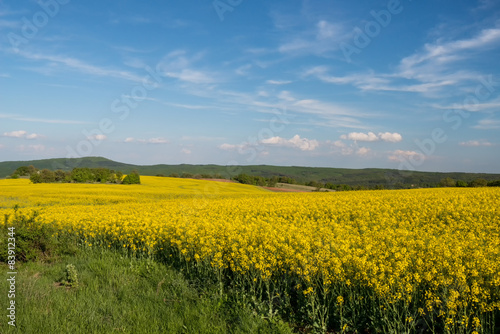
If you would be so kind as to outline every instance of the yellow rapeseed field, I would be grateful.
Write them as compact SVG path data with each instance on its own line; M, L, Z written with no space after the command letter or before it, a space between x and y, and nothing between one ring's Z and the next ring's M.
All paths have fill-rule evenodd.
M328 328L348 332L368 327L370 321L379 323L381 332L410 333L423 328L429 331L457 333L482 333L492 329L500 306L500 188L448 188L388 191L369 191L318 193L273 193L251 186L209 181L141 176L142 185L68 184L30 184L28 180L0 180L0 215L11 213L13 205L18 204L23 212L38 211L40 224L53 224L63 233L69 231L80 235L88 247L117 247L175 258L193 268L211 271L223 282L237 284L267 300L270 315L275 307L301 315L324 330Z

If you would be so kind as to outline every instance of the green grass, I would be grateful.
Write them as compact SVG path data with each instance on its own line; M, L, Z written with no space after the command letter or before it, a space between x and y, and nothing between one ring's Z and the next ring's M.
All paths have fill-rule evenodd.
M205 287L201 290L192 286L181 273L167 266L148 259L134 259L121 252L111 250L80 248L76 254L60 256L50 263L38 261L24 263L18 270L16 277L16 328L8 325L7 311L9 287L6 278L8 269L5 264L0 265L4 277L0 282L0 304L4 314L0 323L0 333L197 333L290 333L291 331L285 323L277 321L271 322L260 318L244 307L228 302L226 298L220 298L215 288ZM68 264L75 265L78 277L78 283L75 288L65 283Z

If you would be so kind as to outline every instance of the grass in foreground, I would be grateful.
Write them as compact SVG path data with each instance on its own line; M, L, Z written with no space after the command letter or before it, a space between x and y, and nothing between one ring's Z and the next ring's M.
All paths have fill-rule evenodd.
M63 256L53 263L46 263L38 261L25 263L18 269L16 285L16 328L7 324L6 312L8 284L5 278L0 282L1 303L4 314L0 326L0 333L199 333L284 333L291 332L286 325L270 323L253 315L251 311L228 303L215 292L208 290L201 292L190 285L180 273L161 264L147 259L133 259L111 250L90 249L80 250L77 254ZM77 274L77 282L67 280L68 264L73 264ZM0 265L4 277L9 270L6 265Z

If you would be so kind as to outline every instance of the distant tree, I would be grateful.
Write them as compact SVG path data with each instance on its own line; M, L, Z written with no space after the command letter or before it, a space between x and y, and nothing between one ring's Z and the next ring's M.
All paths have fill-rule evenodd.
M15 173L14 173L9 177L12 179L18 179L20 177L19 174Z
M33 173L30 177L30 181L33 183L48 183L55 182L55 174L54 172L47 169L44 169L44 170Z
M446 177L439 182L439 186L442 187L455 187L456 185L456 181L449 177Z
M297 183L296 180L290 177L286 176L281 176L279 179L279 181L280 183L295 184Z
M71 173L71 177L72 181L79 183L93 182L94 180L94 176L92 172L89 168L74 168Z
M175 173L171 173L169 176L169 177L178 178L179 176L179 174Z
M484 187L488 185L488 181L484 179L478 179L471 181L469 184L470 187Z
M35 184L43 182L41 180L41 178L40 173L37 172L30 175L30 181Z
M191 178L194 176L190 173L184 172L181 174L181 178Z
M458 187L466 187L468 186L467 182L466 182L462 180L457 180L456 185Z
M31 166L21 166L16 169L14 173L18 174L20 176L29 176L34 173L38 171L33 165L29 165Z
M132 171L132 172L125 176L124 180L123 178L122 184L139 184L141 183L140 178L140 176L137 171Z
M277 176L274 176L270 178L267 181L267 186L270 187L275 187L279 180Z
M55 182L67 182L69 174L62 170L57 170L54 172L55 176Z
M109 177L111 174L111 170L110 170L106 168L94 168L93 170L92 168L93 180L95 182L105 183L107 182Z
M489 186L500 187L500 180L496 180L498 181L494 181L488 182L487 186L488 185Z

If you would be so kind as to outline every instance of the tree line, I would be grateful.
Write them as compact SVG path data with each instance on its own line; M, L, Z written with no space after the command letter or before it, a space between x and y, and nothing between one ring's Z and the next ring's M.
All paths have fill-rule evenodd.
M124 176L123 172L105 168L75 168L71 171L58 170L54 171L47 169L38 170L38 169L31 165L32 166L22 166L16 169L10 177L14 179L24 176L28 176L32 183L103 183L126 184L140 184L140 176L138 172L134 171Z
M461 180L455 180L449 177L442 179L439 184L440 187L477 187L496 186L500 186L500 180L492 181L488 181L484 179L479 178L468 182Z

